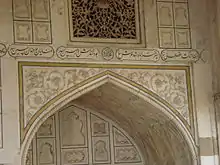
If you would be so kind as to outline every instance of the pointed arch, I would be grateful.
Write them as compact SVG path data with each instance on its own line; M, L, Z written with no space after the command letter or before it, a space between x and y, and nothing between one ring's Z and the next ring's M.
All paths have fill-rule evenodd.
M190 132L189 125L175 109L168 103L163 99L151 91L138 84L119 75L110 71L105 71L101 73L84 81L79 84L64 91L49 101L36 113L27 126L24 131L24 133L21 138L22 138L21 155L21 164L24 165L25 160L30 143L41 124L50 116L56 112L64 106L69 102L97 88L106 83L111 83L130 92L131 93L141 98L147 102L153 105L157 108L166 116L173 121L180 131L184 136L189 146L193 156L194 164L195 165L197 164L197 149L193 138Z

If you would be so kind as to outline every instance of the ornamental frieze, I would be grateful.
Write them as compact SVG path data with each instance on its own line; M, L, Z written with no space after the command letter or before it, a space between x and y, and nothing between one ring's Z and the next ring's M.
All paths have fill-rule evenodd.
M175 108L178 112L186 121L190 122L187 91L186 81L186 75L185 70L175 70L149 69L135 69L105 68L101 67L97 68L90 68L64 67L22 66L23 76L23 86L24 90L23 96L24 126L26 126L35 113L44 105L53 98L66 90L79 84L99 74L109 71L115 74L125 78L130 81L140 85L147 89L148 89L159 96Z
M157 63L164 62L181 62L185 63L186 62L195 63L199 61L205 62L203 59L202 55L203 51L201 51L193 49L155 49L151 48L139 49L130 49L112 48L108 47L100 48L102 47L97 48L91 47L83 48L85 47L66 47L62 46L57 48L56 53L57 57L64 60L78 59L82 59L104 61L116 61L114 62L123 61L127 61L148 62L153 62Z
M54 47L50 45L37 45L29 44L31 45L15 44L9 45L8 47L4 44L0 42L0 57L1 57L7 54L14 58L46 58L66 60L79 60L96 61L127 62L149 62L156 63L173 62L186 63L207 62L203 58L203 54L204 50L188 49L164 49L152 48L134 49L110 47L70 47L64 46Z

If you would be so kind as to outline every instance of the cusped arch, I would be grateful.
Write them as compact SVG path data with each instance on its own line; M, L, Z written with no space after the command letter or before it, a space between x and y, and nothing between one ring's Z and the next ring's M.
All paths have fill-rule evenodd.
M147 89L142 86L135 83L110 71L105 71L73 87L68 89L55 97L42 107L35 115L30 123L27 127L26 131L22 140L21 151L21 164L24 165L28 149L31 142L35 134L39 128L46 120L50 116L56 112L71 101L107 83L111 83L143 99L157 108L167 117L175 123L175 124L186 140L192 154L193 158L193 165L197 164L198 157L197 150L195 143L190 131L188 123L186 122L172 106L163 99L151 91Z

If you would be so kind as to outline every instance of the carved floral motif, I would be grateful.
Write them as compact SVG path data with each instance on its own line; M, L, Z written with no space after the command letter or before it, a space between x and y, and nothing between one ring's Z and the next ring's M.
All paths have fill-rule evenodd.
M106 60L110 60L114 58L114 51L110 48L107 47L107 48L102 49L102 57Z
M214 96L214 101L216 101L220 99L220 93L216 93Z
M71 0L71 7L72 5L71 11L72 15L71 16L72 32L71 37L85 37L98 38L131 39L136 39L136 13L139 12L135 10L137 6L135 0L93 0L89 1L77 0Z
M29 150L26 157L26 165L33 165L33 161L32 158L33 160L32 156L32 152L33 151Z
M24 81L24 103L25 125L26 125L32 116L47 102L65 90L76 85L77 84L102 72L109 70L136 83L141 85L150 90L171 104L174 108L178 110L181 115L189 122L188 102L186 85L185 72L180 70L181 71L176 71L168 70L164 71L160 70L130 69L116 69L94 68L74 68L62 67L64 68L56 67L51 68L43 67L24 67L23 69Z
M131 145L131 143L129 139L120 131L116 128L114 127L113 126L114 138L114 145L117 146L122 146Z
M46 120L47 121L43 123L39 129L37 135L39 137L48 137L55 136L54 120L54 116L49 118Z
M87 159L87 152L86 154L87 150L83 148L81 149L69 150L63 151L63 158L64 164L86 164L88 160L87 161L88 157Z
M0 57L4 56L7 52L7 50L6 46L2 43L0 43Z
M96 116L91 114L91 122L92 136L107 136L109 133L109 128L108 123L104 120Z
M135 162L139 162L141 161L138 153L134 147L120 147L119 149L117 146L115 150L116 154L115 158L116 160L114 161L119 162L124 162L128 163Z

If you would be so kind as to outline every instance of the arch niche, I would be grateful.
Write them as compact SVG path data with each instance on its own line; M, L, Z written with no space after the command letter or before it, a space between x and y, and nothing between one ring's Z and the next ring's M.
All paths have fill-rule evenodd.
M67 106L72 105L100 114L120 127L132 140L137 147L143 158L143 164L148 165L197 165L198 163L197 151L196 146L189 130L187 127L171 108L164 103L149 91L140 89L131 82L126 82L110 74L108 74L95 79L89 83L85 83L76 90L70 92L61 97L59 95L53 100L57 100L53 104L49 104L41 113L39 113L36 119L31 126L24 139L21 149L21 164L26 165L26 157L32 140L40 127L47 119Z

